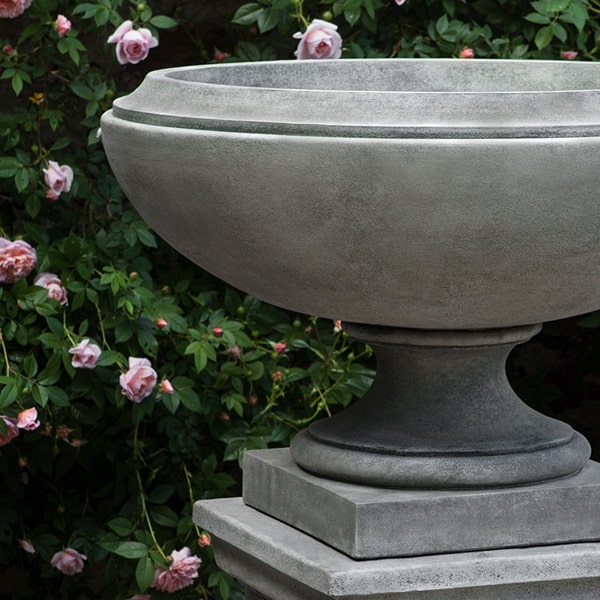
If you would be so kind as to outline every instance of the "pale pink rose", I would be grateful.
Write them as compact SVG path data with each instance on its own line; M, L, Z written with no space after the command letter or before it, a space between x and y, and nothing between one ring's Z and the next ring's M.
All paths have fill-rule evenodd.
M48 297L57 301L62 305L68 304L68 297L67 290L61 285L61 281L59 277L52 273L44 272L38 274L34 279L33 284L40 287L46 288L48 292Z
M174 393L174 388L170 381L167 379L163 379L160 384L160 388L161 392L165 393L170 394Z
M36 419L38 416L37 409L34 407L22 411L18 414L17 421L17 428L24 429L29 431L37 429L40 425L40 421Z
M474 58L474 50L471 48L463 48L459 54L459 57L462 58L469 59Z
M32 271L36 264L37 260L36 252L28 243L21 240L11 241L0 237L0 283L13 283L25 277Z
M15 438L19 435L19 432L16 419L4 416L0 416L1 419L3 419L8 428L7 434L0 434L0 446L4 446L8 444Z
M70 191L74 176L71 167L67 165L60 165L54 161L48 161L48 169L43 169L44 177L45 182L49 189L46 194L46 197L56 200L62 192L68 192Z
M59 37L64 37L71 29L72 25L69 19L67 19L63 14L59 14L54 24L54 27L58 33Z
M205 547L210 545L212 540L210 535L206 533L204 533L200 535L198 539L198 543L201 547Z
M31 0L0 0L0 18L14 18L20 16L31 4Z
M181 551L173 551L170 555L172 559L168 569L158 566L155 567L154 579L151 587L163 592L174 592L180 590L193 583L193 580L198 577L198 571L201 561L197 556L193 555L188 547L184 547Z
M563 59L569 60L573 60L578 56L578 52L576 51L570 50L568 51L561 51L560 56Z
M128 20L123 22L108 39L107 43L116 43L116 55L119 63L123 65L129 63L136 64L144 60L148 55L150 49L154 47L158 46L158 41L147 28L141 28L134 31L132 22Z
M90 342L90 340L86 338L74 347L69 350L69 353L73 355L71 363L74 368L78 368L95 369L97 361L101 354L101 350L99 346Z
M335 59L340 58L342 51L342 39L337 32L337 26L329 22L318 19L314 19L310 24L304 33L298 32L292 36L300 41L294 54L299 59Z
M122 389L122 394L132 401L138 403L151 394L157 382L157 376L156 371L152 368L149 360L144 358L129 357L129 370L125 373L121 374L119 381Z
M22 549L26 552L32 554L34 554L36 551L34 547L29 540L19 540L19 544Z
M87 557L72 548L66 548L61 551L55 553L50 562L51 565L56 568L64 574L69 575L80 573L83 569L85 560L87 560Z

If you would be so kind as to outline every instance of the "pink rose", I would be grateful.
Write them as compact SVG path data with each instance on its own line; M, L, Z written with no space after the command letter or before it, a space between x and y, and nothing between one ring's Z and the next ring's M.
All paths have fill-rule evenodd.
M19 432L16 419L4 416L0 416L8 427L8 430L6 434L0 434L0 446L4 446L8 444L15 438L19 435Z
M70 191L73 180L73 170L67 165L60 165L54 161L49 161L47 169L43 169L45 182L49 189L45 196L56 201L61 193Z
M158 41L147 28L142 28L135 30L133 28L133 23L129 20L122 23L108 39L107 43L116 43L116 55L119 63L123 65L128 63L137 64L146 58L151 48L158 46Z
M84 565L83 561L87 560L87 557L72 548L67 548L54 554L50 562L51 565L56 568L64 574L69 575L80 573L83 569Z
M284 342L279 342L274 344L274 350L277 354L281 355L285 353L287 346L288 345Z
M72 24L69 19L68 19L63 15L59 14L54 24L54 27L58 33L59 37L64 37L71 29Z
M31 0L0 0L0 18L14 18L20 16L31 4Z
M172 559L168 570L158 566L155 567L154 579L151 586L160 591L169 592L174 592L180 590L193 583L193 580L198 577L198 569L202 561L195 555L191 556L191 552L188 547L184 547L181 551L173 551L170 555Z
M578 56L578 52L576 51L570 50L568 51L561 51L560 56L560 58L568 60L573 60Z
M171 382L167 379L163 379L160 384L160 388L161 392L168 394L173 394L175 390Z
M198 543L201 547L205 547L210 545L212 540L210 535L206 533L204 533L200 535L198 539Z
M68 304L68 298L67 291L61 284L60 278L52 273L44 272L38 274L34 279L33 284L40 287L46 288L48 292L48 297L57 301L62 305Z
M70 349L69 353L73 355L71 363L74 368L78 368L95 369L97 361L101 354L101 350L99 346L90 342L90 340L86 338L81 341L78 345Z
M17 421L17 427L21 429L29 430L29 431L37 429L40 425L40 421L36 419L38 416L37 409L34 407L22 411L18 414Z
M32 271L36 264L37 260L36 252L28 243L21 240L11 241L0 237L0 283L13 283L25 277Z
M36 551L34 547L29 540L19 540L19 544L24 551L33 555Z
M459 54L459 57L469 59L474 58L474 50L471 48L463 48Z
M138 403L151 394L153 389L157 382L157 376L156 371L152 368L149 360L144 358L129 357L129 370L125 373L121 374L119 381L122 389L122 394L132 401Z
M155 324L159 329L163 329L167 327L168 327L168 322L163 318L157 318L155 322Z
M299 59L335 59L340 58L341 54L342 39L337 32L337 26L331 23L318 19L314 19L310 24L304 33L298 32L292 36L300 41L294 54Z
M407 0L395 0L396 4L399 6L403 5L406 1Z

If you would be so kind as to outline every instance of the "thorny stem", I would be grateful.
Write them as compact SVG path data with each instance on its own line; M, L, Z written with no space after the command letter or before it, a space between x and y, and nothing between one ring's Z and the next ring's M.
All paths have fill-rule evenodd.
M148 528L152 541L163 559L168 563L172 560L165 553L157 539L147 508L144 490L140 472L136 464L135 469L142 509L142 515ZM141 454L139 449L138 440L139 423L137 423L134 430L134 436L133 440L134 450L134 454L136 462L141 459Z

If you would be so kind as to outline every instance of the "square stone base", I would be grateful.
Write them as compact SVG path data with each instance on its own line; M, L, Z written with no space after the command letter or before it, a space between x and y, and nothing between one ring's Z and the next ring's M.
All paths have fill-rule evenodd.
M357 561L297 530L245 505L240 498L198 501L194 508L194 522L212 533L217 564L248 587L248 600L566 600L598 600L600 596L600 543L586 543L446 554L416 557Z
M578 475L544 483L519 487L476 490L441 491L384 489L338 482L311 475L297 466L287 448L246 452L244 464L243 497L245 503L328 544L354 558L367 559L589 541L600 540L600 464L591 461Z

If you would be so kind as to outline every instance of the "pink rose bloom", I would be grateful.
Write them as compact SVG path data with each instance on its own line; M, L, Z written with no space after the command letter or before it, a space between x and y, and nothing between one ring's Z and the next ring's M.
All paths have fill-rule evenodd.
M156 371L152 368L149 360L144 358L129 357L129 370L125 373L121 374L119 381L122 389L122 394L132 401L138 403L151 394L153 389L157 382L157 376Z
M191 552L188 547L184 547L181 551L173 551L170 555L172 559L168 570L158 566L155 567L154 579L151 586L160 591L169 592L174 592L180 590L193 583L193 580L198 577L198 569L202 561L195 555L191 556Z
M64 574L69 575L80 573L83 569L84 565L83 561L87 560L87 557L72 548L67 548L54 554L50 562L52 566L56 568Z
M52 273L44 272L38 274L34 279L33 284L40 287L46 288L48 292L48 297L56 300L62 305L68 304L68 298L67 291L61 284L60 278Z
M90 342L90 340L86 338L81 341L78 345L70 349L69 353L73 355L71 363L74 368L78 368L95 369L97 361L101 354L101 350L99 346Z
M58 33L59 37L64 37L71 29L72 24L69 19L68 19L63 15L59 14L54 24L54 27Z
M24 551L33 555L36 551L33 545L32 545L30 541L26 540L21 540L20 539L19 544Z
M43 169L45 182L49 189L46 194L46 197L56 200L62 192L66 192L70 191L73 180L73 170L67 165L60 165L54 161L49 161L47 169Z
M274 350L277 354L281 355L285 353L287 346L288 345L284 342L279 342L274 344Z
M36 264L37 260L36 252L28 243L21 240L11 241L0 237L0 283L13 283L25 277L32 271Z
M294 54L299 59L336 59L341 57L341 53L342 39L337 32L337 26L329 22L318 19L314 19L310 24L304 33L298 32L292 36L300 41Z
M40 421L36 419L38 416L37 409L34 407L22 411L18 414L17 423L17 427L21 429L29 430L29 431L37 429L40 425Z
M406 1L407 0L395 0L396 4L399 6L403 5Z
M469 59L474 58L474 50L471 48L463 48L459 54L459 57Z
M136 64L144 60L148 55L150 49L154 47L158 46L158 41L147 28L141 28L137 30L133 30L133 23L129 20L122 23L108 39L107 43L116 43L116 55L119 63L123 65L129 63Z
M14 18L20 16L31 4L31 0L0 0L0 18Z
M8 444L15 438L19 435L19 431L17 425L17 421L16 419L4 416L0 416L0 418L4 420L8 428L8 432L5 434L0 434L0 446L4 446Z
M165 393L170 394L174 393L174 388L171 382L167 379L163 379L160 384L160 388L161 392Z
M561 51L560 56L563 59L569 60L573 60L578 56L578 52L576 51L570 50L568 51Z
M163 329L167 327L168 327L168 322L163 318L157 318L155 322L155 324L158 328Z

